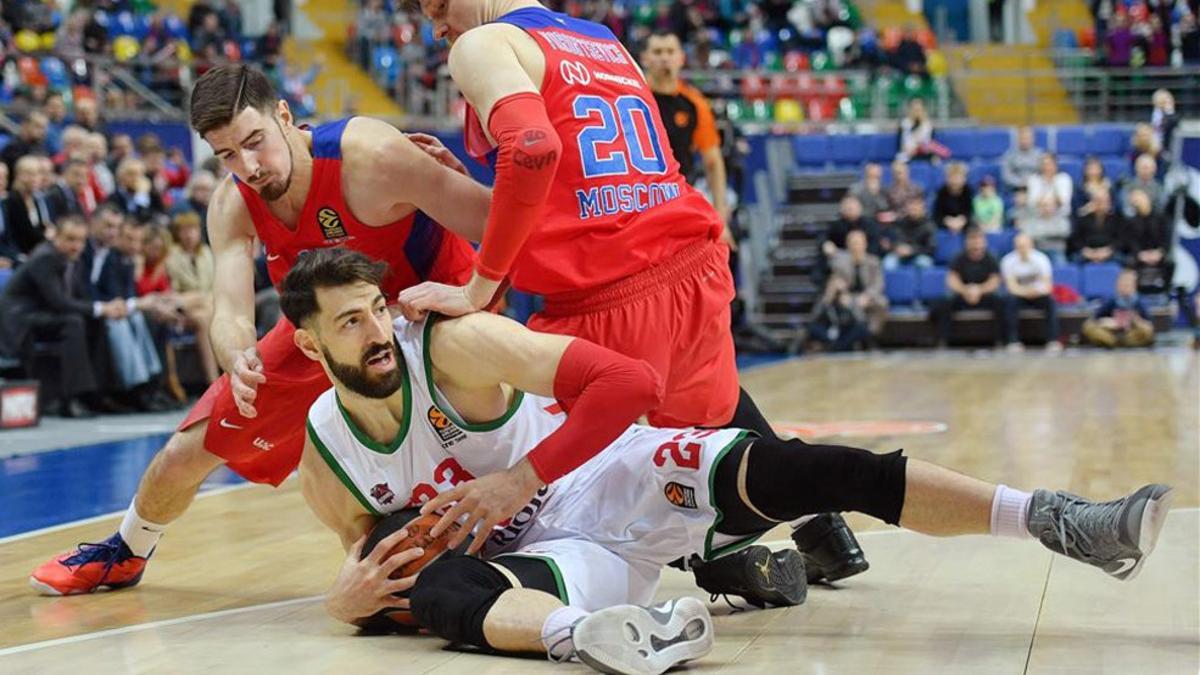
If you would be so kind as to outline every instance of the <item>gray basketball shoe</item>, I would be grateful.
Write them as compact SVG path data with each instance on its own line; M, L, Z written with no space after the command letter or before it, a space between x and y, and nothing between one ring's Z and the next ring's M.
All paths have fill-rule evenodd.
M683 597L652 607L623 605L606 608L593 613L579 621L572 628L572 639L576 656L584 663L599 672L623 675L657 675L684 662L707 655L713 646L714 636L711 616L702 601L692 597Z
M1123 580L1131 579L1138 574L1147 556L1153 551L1174 494L1168 485L1150 484L1123 498L1107 502L1093 502L1063 491L1037 490L1033 495L1028 515L1028 531L1049 549L1085 563L1098 567L1111 576Z

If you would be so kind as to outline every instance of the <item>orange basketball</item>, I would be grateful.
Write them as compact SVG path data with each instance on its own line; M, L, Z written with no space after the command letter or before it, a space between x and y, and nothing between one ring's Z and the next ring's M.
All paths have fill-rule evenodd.
M385 516L378 521L365 542L361 554L363 558L367 557L382 540L401 529L408 530L408 536L390 551L385 560L409 549L419 547L424 549L424 555L404 565L392 574L392 578L401 578L414 575L427 565L444 555L461 555L471 543L470 535L457 550L448 551L449 538L462 527L455 523L436 539L430 535L430 531L440 518L440 514L419 515L419 509L406 509ZM364 622L364 628L370 631L381 632L410 631L418 626L408 608L395 607L381 610ZM394 594L400 598L408 597L408 592Z

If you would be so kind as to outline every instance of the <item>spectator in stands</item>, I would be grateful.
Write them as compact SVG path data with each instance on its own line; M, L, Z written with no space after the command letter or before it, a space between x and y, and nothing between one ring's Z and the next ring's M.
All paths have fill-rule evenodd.
M79 262L87 237L87 226L78 218L66 218L58 226L53 241L42 244L22 267L15 272L0 297L0 352L22 359L28 359L34 340L50 342L60 360L58 389L61 398L48 404L43 413L68 417L92 417L95 413L80 399L96 390L96 380L89 345L96 341L88 339L93 318L115 319L124 316L126 310L124 302L93 302L88 295L84 266Z
M166 214L161 195L153 186L151 179L146 174L145 164L139 159L130 157L121 161L116 174L117 184L115 192L109 197L108 202L117 206L125 213L142 223L148 223Z
M133 140L131 136L127 134L122 133L114 135L109 143L109 152L106 162L109 168L115 175L121 162L128 158L132 158L136 156Z
M1074 263L1100 263L1114 261L1118 259L1121 244L1120 237L1124 229L1121 216L1112 208L1110 192L1099 190L1094 192L1087 206L1086 215L1076 215L1068 242L1067 251L1068 258Z
M198 214L200 221L202 240L206 245L208 243L207 218L208 206L217 183L215 176L209 170L201 169L193 174L185 189L184 198L173 207L173 215L188 211L192 211Z
M1084 322L1082 329L1083 337L1093 344L1109 348L1145 347L1153 344L1155 331L1145 304L1138 295L1138 275L1135 270L1127 268L1122 270L1117 280L1115 296L1106 302L1094 313L1093 317Z
M190 170L182 155L182 151L177 148L172 148L169 157L156 134L146 134L139 139L139 155L145 166L147 175L150 179L154 191L165 197L171 189L185 188L190 177Z
M273 72L281 63L284 42L283 29L277 20L269 24L266 31L258 40L258 56L262 61L265 68L268 72Z
M366 0L359 12L356 22L359 52L359 65L365 69L371 69L371 55L374 48L383 45L390 44L391 36L391 21L384 7L383 0Z
M193 51L199 55L213 49L218 53L222 51L227 35L225 30L221 25L221 17L214 12L205 15L199 27L192 33L191 44Z
M882 247L887 253L883 260L884 269L891 270L903 265L913 265L920 268L931 267L933 262L935 227L928 217L925 199L921 197L914 197L906 204L903 217L897 220L882 230Z
M1176 128L1180 120L1175 108L1175 98L1168 89L1157 89L1152 96L1153 109L1150 123L1153 128L1159 148L1166 152L1170 152Z
M1038 203L1032 206L1032 213L1025 209L1026 216L1017 222L1017 228L1032 238L1037 248L1050 256L1056 264L1065 261L1066 246L1071 230L1070 220L1063 213L1054 193L1046 193Z
M87 150L86 145L90 133L76 125L70 125L63 129L60 138L60 147L58 151L52 158L56 167L60 168L72 157L81 158L85 156Z
M867 236L860 230L852 230L846 237L846 251L838 252L831 261L831 272L822 301L818 307L814 324L813 338L826 344L832 344L835 352L860 346L869 347L886 322L888 304L884 291L884 281L879 259L867 251Z
M1002 178L1006 186L1010 191L1027 189L1030 178L1036 175L1039 171L1041 166L1043 151L1035 146L1035 138L1034 129L1029 126L1023 126L1017 132L1017 146L1008 150L1002 158Z
M723 239L732 246L735 242L730 227L731 212L727 196L728 182L720 138L709 103L699 91L681 80L679 76L684 64L684 52L678 37L672 33L658 32L650 35L641 54L641 58L647 80L656 100L672 151L688 181L695 184L698 176L694 166L695 154L699 152L710 199L725 224Z
M1137 123L1134 128L1134 132L1131 138L1130 167L1136 170L1136 161L1142 155L1147 155L1156 159L1161 156L1163 149L1152 125L1148 123Z
M1081 184L1073 190L1073 213L1077 216L1087 216L1091 207L1091 201L1096 193L1102 191L1111 194L1112 186L1111 180L1107 177L1103 163L1096 156L1088 156L1083 166L1083 179Z
M45 200L37 191L39 185L41 169L41 160L38 156L27 155L20 158L16 163L10 194L4 201L5 220L10 242L22 256L29 255L37 245L45 241L52 232L53 224L49 207Z
M946 159L951 155L947 148L933 139L933 124L926 110L924 102L921 98L913 98L908 103L908 114L901 120L899 134L899 151L897 158L905 161L939 159Z
M45 202L50 216L50 223L53 224L57 219L65 214L57 210L56 205L50 198L51 191L57 180L53 162L48 156L41 155L37 156L38 177L35 195Z
M988 251L986 234L978 227L971 227L966 230L964 250L953 260L946 277L946 282L949 296L932 312L938 323L939 346L944 346L950 341L954 312L965 309L982 309L991 311L996 319L996 340L1003 344L1007 341L1004 320L1004 302L997 293L1001 285L1000 269L995 257Z
M1122 248L1129 265L1137 270L1139 291L1145 293L1165 293L1169 291L1174 271L1174 263L1170 256L1172 233L1170 224L1164 215L1154 210L1149 197L1144 191L1135 189L1128 196L1135 213L1126 220L1122 238Z
M891 59L893 67L904 75L917 75L923 78L929 78L926 56L924 49L918 41L916 27L912 25L906 25L900 41L897 45Z
M172 247L166 261L166 267L172 288L187 320L187 327L195 332L202 363L208 383L214 381L219 375L217 363L208 338L208 329L212 315L212 291L214 279L214 261L212 251L202 240L199 216L194 211L176 215L171 226L177 246Z
M115 177L106 162L108 151L107 139L101 132L88 133L85 156L89 163L92 185L98 199L102 200L115 190Z
M979 192L972 201L972 216L975 223L986 232L998 232L1004 228L1005 222L1005 209L1003 201L997 192L995 178L986 174L981 181Z
M68 161L63 168L62 178L54 182L46 194L47 201L56 221L63 215L78 215L88 219L96 206L96 201L92 193L89 178L89 167L84 160L77 158Z
M830 225L826 238L822 245L822 249L828 259L832 259L841 249L845 249L847 236L849 232L857 230L863 231L867 238L868 248L872 254L877 254L880 250L880 234L877 223L863 215L863 206L857 198L847 194L840 202L840 218Z
M952 162L945 169L945 182L936 194L934 204L934 220L938 227L959 234L970 222L973 206L974 193L967 183L967 166L961 162Z
M45 144L50 155L56 154L62 150L62 135L67 125L67 110L63 95L59 92L48 92L43 108L48 123Z
M83 30L83 49L86 54L102 56L108 53L108 40L107 21L102 21L96 11L88 11L87 20ZM78 120L78 109L75 114Z
M1018 335L1019 310L1026 308L1039 309L1045 314L1047 349L1051 351L1060 351L1062 346L1059 340L1059 329L1053 291L1053 273L1050 259L1043 253L1035 249L1033 241L1029 235L1022 233L1014 238L1014 250L1004 256L1000 263L1001 274L1007 291L1005 322L1006 340L1010 351L1020 351L1024 349Z
M75 98L73 109L75 124L90 132L103 134L108 130L101 116L99 107L95 98L88 96Z
M106 319L104 326L116 383L111 388L124 402L140 411L161 411L169 408L157 381L162 368L146 314L152 314L159 319L171 317L173 309L156 296L138 297L132 253L134 237L140 246L140 225L126 219L119 211L110 207L103 207L92 220L91 240L81 259L88 271L88 280L91 297L98 302L118 301L125 304L125 312L121 317Z
M898 212L903 211L910 200L915 197L925 198L925 192L923 186L912 181L909 167L906 161L899 159L892 162L892 174L891 185L886 189L891 212Z
M148 226L143 240L142 253L135 261L135 287L139 297L151 295L166 295L173 292L166 265L167 258L173 243L167 228L158 226Z
M16 162L24 156L39 154L49 154L44 142L48 131L48 118L42 111L34 111L29 113L21 124L16 137L10 139L8 143L0 153L0 160L7 164L11 174L15 176Z
M848 193L858 199L863 207L864 214L880 223L890 222L895 216L883 187L882 180L882 168L879 164L872 162L865 165L862 179L850 186Z
M1157 163L1151 155L1143 154L1138 157L1135 163L1135 174L1127 181L1122 194L1124 205L1124 213L1126 217L1133 217L1135 210L1131 198L1132 193L1139 190L1148 196L1152 211L1161 212L1163 207L1163 194L1162 185L1156 177L1157 169Z
M1106 62L1109 67L1128 68L1131 63L1133 48L1136 42L1136 37L1130 28L1127 16L1124 12L1117 12L1112 19L1112 24L1108 33L1104 38Z
M1073 188L1072 180L1066 173L1059 170L1056 156L1051 153L1046 153L1041 157L1039 172L1029 177L1026 190L1029 205L1035 209L1041 209L1042 205L1052 199L1059 214L1065 219L1070 216L1070 206L1072 202Z
M1194 13L1188 13L1181 18L1178 27L1181 56L1184 64L1189 66L1200 65L1200 25Z

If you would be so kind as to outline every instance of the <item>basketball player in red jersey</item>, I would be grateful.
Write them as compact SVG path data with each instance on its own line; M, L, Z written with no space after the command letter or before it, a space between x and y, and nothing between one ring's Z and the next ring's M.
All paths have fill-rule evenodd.
M515 288L545 296L544 310L529 321L533 330L578 336L651 364L664 381L666 396L647 416L656 427L735 426L773 437L773 431L738 383L729 307L735 294L726 245L719 241L725 224L704 197L687 184L671 152L655 99L635 61L606 27L547 10L533 0L420 0L422 11L435 25L435 35L452 41L448 68L469 103L466 138L468 152L480 157L494 149L496 176L487 224L474 273L466 286L425 283L400 293L400 307L411 320L430 310L454 316L482 309L506 276ZM774 578L799 578L800 557L792 550L772 554L761 546L697 570L698 583L709 592L739 594L753 602L773 602ZM810 578L840 579L867 569L867 563L840 515L826 514L803 524L794 537L804 553ZM483 478L470 496L481 510L494 509Z
M442 228L441 224L478 240L488 209L489 190L432 159L392 126L360 116L308 129L295 127L287 103L279 99L265 75L245 65L215 67L198 80L191 95L191 123L233 175L216 188L209 211L209 232L215 260L214 311L211 332L214 350L225 375L210 387L146 471L118 533L99 544L85 544L35 569L30 582L41 593L56 595L87 593L101 587L120 588L138 584L147 560L167 524L183 514L206 476L223 463L250 481L277 485L297 467L303 447L305 415L311 403L331 385L321 368L294 348L294 327L284 319L256 343L253 285L253 243L256 236L265 244L270 277L277 283L306 250L335 246L351 248L387 262L389 270L384 283L390 296L425 280L462 284L469 278L475 254L466 240Z

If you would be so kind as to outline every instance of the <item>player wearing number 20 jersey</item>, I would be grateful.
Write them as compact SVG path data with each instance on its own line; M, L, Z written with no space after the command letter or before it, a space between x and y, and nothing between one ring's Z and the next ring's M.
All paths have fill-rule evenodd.
M634 60L606 27L536 7L526 7L507 13L495 21L520 28L536 42L546 60L540 90L548 118L563 147L545 205L508 274L515 288L544 295L546 307L529 322L535 330L585 337L617 352L649 361L665 382L666 398L648 417L657 426L724 425L731 421L739 395L728 307L735 294L725 245L718 242L724 224L705 198L686 183L672 154L654 97ZM467 111L467 151L480 158L492 149L477 114ZM536 160L520 153L520 138L511 158L515 162Z

